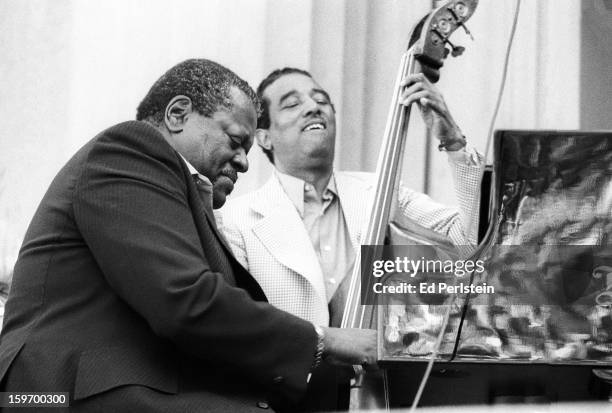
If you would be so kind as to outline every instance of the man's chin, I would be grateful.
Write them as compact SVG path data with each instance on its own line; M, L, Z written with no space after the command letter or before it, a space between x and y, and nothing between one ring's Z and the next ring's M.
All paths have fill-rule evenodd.
M225 203L226 201L226 197L227 197L225 193L219 193L215 191L213 195L213 200L212 205L213 203L213 209L217 209L222 207Z
M234 187L233 182L229 179L224 179L216 182L213 186L213 208L216 209L222 207L226 201L227 196L233 191Z

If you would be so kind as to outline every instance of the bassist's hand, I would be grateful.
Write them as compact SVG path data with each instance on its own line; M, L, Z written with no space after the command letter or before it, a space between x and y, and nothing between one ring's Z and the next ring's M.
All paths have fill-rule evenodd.
M454 151L462 149L465 145L465 140L458 126L452 117L441 93L422 73L407 75L402 81L401 85L404 89L400 98L400 103L406 106L416 102L420 109L429 132L440 141L444 143L444 147L449 151Z

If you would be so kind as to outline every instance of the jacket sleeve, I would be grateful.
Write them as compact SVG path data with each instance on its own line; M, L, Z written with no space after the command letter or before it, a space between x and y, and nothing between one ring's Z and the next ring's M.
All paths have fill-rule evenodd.
M252 300L245 290L232 286L223 275L211 269L195 227L193 215L188 204L186 179L176 154L160 135L143 136L140 129L127 127L99 138L90 153L75 184L73 204L77 225L111 288L136 312L143 317L155 333L174 342L178 348L201 359L236 367L253 380L277 390L285 399L297 401L306 390L306 378L312 364L317 338L313 327L310 323L265 303Z
M482 156L474 150L472 157L477 160L472 164L462 160L449 160L455 186L455 193L459 204L459 208L448 207L433 200L428 196L405 187L401 187L398 199L400 209L404 218L411 220L419 225L446 237L457 246L469 246L477 244L479 202L477 198L479 193L478 189ZM466 228L468 224L470 228Z

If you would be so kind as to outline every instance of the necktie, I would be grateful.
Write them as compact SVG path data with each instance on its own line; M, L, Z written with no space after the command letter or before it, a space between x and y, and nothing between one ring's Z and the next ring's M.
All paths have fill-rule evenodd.
M212 213L212 190L211 186L198 177L198 175L192 175L199 195L202 200L203 201L208 212Z
M223 234L219 230L219 224L215 215L213 211L212 203L213 199L212 188L211 184L205 182L200 178L196 175L192 175L199 195L203 202L212 225L215 229L218 236L221 240L227 246L229 245Z

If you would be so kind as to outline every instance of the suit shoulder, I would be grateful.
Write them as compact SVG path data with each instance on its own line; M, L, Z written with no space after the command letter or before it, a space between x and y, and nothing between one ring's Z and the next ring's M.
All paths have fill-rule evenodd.
M156 135L160 132L152 125L144 121L140 121L130 120L113 125L102 131L100 135L120 135L133 136L152 135Z
M279 186L276 180L271 176L265 183L258 188L254 190L238 196L230 197L221 210L222 214L237 213L250 210L250 206L254 204L267 203L269 202L271 197L273 198L278 191Z
M261 192L261 188L258 189L229 199L228 199L224 206L219 211L223 217L239 215L243 214L249 210L254 200L259 198Z
M124 157L130 156L131 157L151 157L156 159L167 165L172 164L175 168L181 164L179 155L166 140L160 131L150 124L143 121L126 121L110 127L99 133L93 140L94 147L99 151L113 153L119 153Z
M123 146L133 147L140 150L156 148L165 152L172 152L171 147L159 130L157 130L154 126L143 121L126 121L107 128L97 135L94 140L98 142L111 142Z

